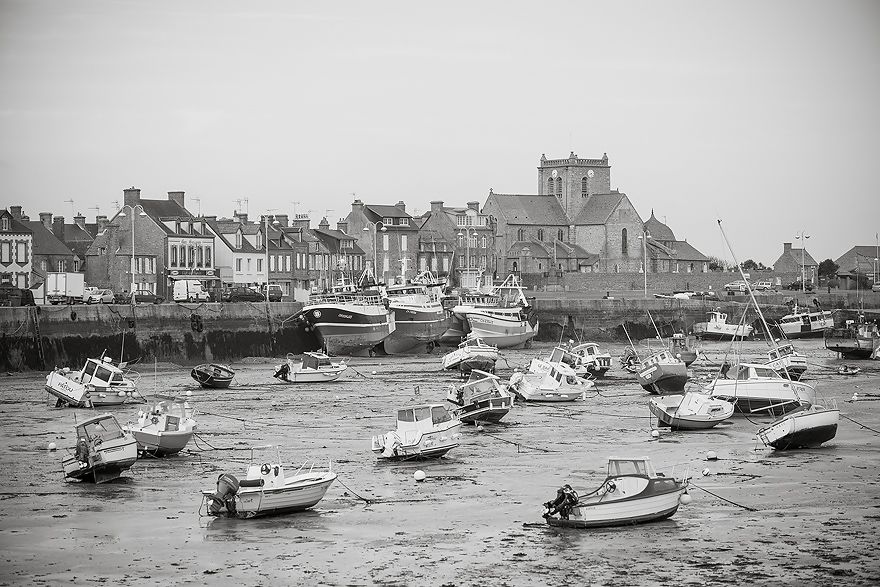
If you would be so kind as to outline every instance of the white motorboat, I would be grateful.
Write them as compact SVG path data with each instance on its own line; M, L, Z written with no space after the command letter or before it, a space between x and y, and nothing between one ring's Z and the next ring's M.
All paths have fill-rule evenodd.
M509 380L509 389L524 401L551 402L563 402L574 401L584 397L586 392L595 388L595 383L577 376L573 369L564 364L556 364L534 359L530 365L531 371L527 373L515 372Z
M202 490L202 498L209 515L242 518L251 518L259 516L283 514L304 510L315 505L323 498L331 484L336 480L337 474L332 471L332 463L328 463L327 467L319 467L309 462L304 463L291 475L286 473L279 454L273 462L257 463L254 459L254 450L274 448L270 445L252 447L251 460L244 479L240 480L228 473L221 474L218 478L216 491Z
M532 338L537 334L539 323L536 312L525 295L524 290L516 275L510 274L502 284L493 287L491 294L497 301L497 305L461 304L452 308L452 313L465 324L466 331L500 348L515 348L529 345Z
M765 364L785 378L789 378L793 380L800 380L803 374L807 371L808 365L806 357L800 353L796 351L791 343L782 343L773 348L768 351L768 362Z
M75 429L77 441L74 454L67 456L61 461L66 478L97 483L103 483L118 478L136 462L138 454L138 443L133 436L122 429L114 416L110 414L101 414L77 424Z
M827 331L834 327L834 319L831 311L824 311L819 309L815 311L806 311L800 308L795 304L793 308L792 313L782 317L778 322L778 327L784 337L789 339L805 337L821 337Z
M728 378L723 367L721 375L709 383L706 388L712 398L720 399L735 403L735 412L745 414L770 414L776 416L795 410L802 404L811 404L815 402L815 391L811 385L784 378L771 368L765 365L749 363L740 363L737 367L733 378Z
M675 430L690 430L711 428L732 416L734 412L734 404L728 401L712 398L705 394L693 391L682 394L667 395L649 399L649 409L658 420L660 426L668 426Z
M630 525L665 519L676 513L680 503L688 503L690 499L682 499L687 492L688 478L678 479L656 473L648 457L617 458L612 456L609 460L605 481L596 489L585 495L567 500L565 495L556 500L562 503L548 502L544 505L550 510L543 515L550 526L578 528ZM554 517L557 512L561 517Z
M766 427L758 430L758 436L764 444L778 450L784 450L796 448L814 448L829 440L833 439L836 435L839 419L839 411L836 406L830 407L814 404L807 406L802 406L780 417Z
M69 406L80 408L97 408L122 404L133 401L140 401L136 386L139 374L132 372L123 372L122 368L114 364L111 358L103 354L98 358L88 358L80 371L72 372L68 367L56 368L47 375L45 387L46 391L56 398L55 407ZM134 377L125 377L130 374Z
M683 361L687 367L689 366L697 359L698 353L691 340L682 333L674 333L671 340L670 346L670 350L673 356Z
M683 361L672 356L668 349L661 349L642 360L636 373L640 385L648 392L654 394L681 393L688 379L687 367Z
M452 415L447 408L441 404L421 404L398 409L396 429L385 434L372 436L371 449L379 458L397 460L441 457L459 444L461 421Z
M497 423L509 412L514 403L514 397L501 382L500 378L490 373L474 369L471 373L468 381L462 385L451 389L447 397L448 401L461 407L455 411L455 415L463 422L476 424L478 422Z
M343 359L339 361L333 361L327 354L320 352L304 352L300 358L296 360L296 355L289 352L284 363L275 366L274 377L286 382L297 383L328 382L337 380L348 367Z
M694 324L693 330L694 334L697 338L705 339L728 340L735 338L748 338L754 331L754 326L746 324L731 324L727 323L727 314L718 311L708 312L709 319L705 322L701 322Z
M156 395L159 400L149 411L139 411L137 423L125 426L125 430L133 435L137 441L139 451L155 456L167 456L179 453L190 441L197 427L194 417L196 411L183 399L167 395Z
M593 342L587 342L576 345L571 349L572 353L580 356L587 369L588 373L594 377L599 378L604 376L607 371L611 368L612 359L609 353L601 351L598 344Z
M470 333L458 346L458 348L446 354L443 358L443 368L447 370L457 369L462 373L468 373L474 369L490 372L494 371L496 362L500 355L498 347L488 344L482 339Z

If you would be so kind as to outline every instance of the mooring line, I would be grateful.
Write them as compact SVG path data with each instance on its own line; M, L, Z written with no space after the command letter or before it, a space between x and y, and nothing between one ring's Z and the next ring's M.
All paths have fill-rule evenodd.
M697 485L691 481L689 484L690 485L707 493L715 497L733 505L739 507L748 511L756 512L760 510L734 502L733 501L718 495L708 490Z
M851 418L842 414L839 416L854 423L862 427L863 428L870 430L875 433L880 434L880 431L877 430L854 420Z
M517 453L521 452L520 447L529 449L536 450L546 453L550 453L561 452L557 451L528 445L513 441L508 440L487 432L483 432L482 434L496 439L500 441L515 445L517 448Z

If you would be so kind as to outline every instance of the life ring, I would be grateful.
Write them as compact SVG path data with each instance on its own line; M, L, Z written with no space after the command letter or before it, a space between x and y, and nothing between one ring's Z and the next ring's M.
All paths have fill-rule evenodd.
M607 493L611 493L615 492L616 488L616 484L612 481L608 481L606 485L606 491Z
M154 424L158 424L159 418L155 416L154 415L151 419L151 422Z
M271 469L270 465L266 463L264 463L261 467L260 471L263 475L267 475L270 473Z

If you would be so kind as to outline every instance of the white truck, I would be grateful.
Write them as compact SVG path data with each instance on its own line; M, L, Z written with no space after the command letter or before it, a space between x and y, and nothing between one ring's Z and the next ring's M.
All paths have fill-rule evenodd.
M201 302L208 301L209 297L208 292L204 290L202 283L196 279L179 279L174 282L173 291L173 300L176 302Z
M84 273L72 272L48 272L46 277L45 288L45 298L47 303L54 304L67 304L80 303L83 297L85 286Z

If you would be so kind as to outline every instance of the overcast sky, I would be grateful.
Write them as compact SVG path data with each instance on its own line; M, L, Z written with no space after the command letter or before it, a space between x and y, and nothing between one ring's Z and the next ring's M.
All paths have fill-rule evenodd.
M652 212L705 254L728 257L715 220L722 217L737 256L771 264L802 229L809 234L808 249L818 260L841 255L854 244L874 244L880 221L878 183L880 120L880 1L711 2L225 2L0 0L0 206L21 204L32 218L44 210L70 217L74 208L92 219L97 211L112 215L125 187L138 186L145 197L164 198L167 191L184 189L192 212L230 216L244 196L251 216L270 208L336 219L347 214L354 194L367 203L393 204L404 199L410 212L427 210L432 199L455 205L485 200L490 187L501 193L536 193L537 167L542 152L549 158L610 156L613 187L625 192L645 220Z

